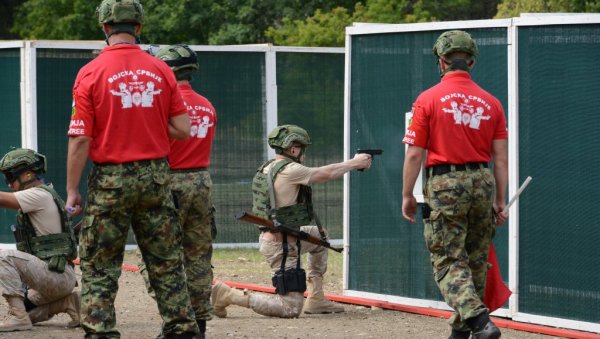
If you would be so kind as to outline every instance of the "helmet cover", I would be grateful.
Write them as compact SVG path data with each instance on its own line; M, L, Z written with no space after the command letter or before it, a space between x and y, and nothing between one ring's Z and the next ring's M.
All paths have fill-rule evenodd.
M303 146L307 146L311 144L310 138L307 132L302 128L298 126L294 125L282 125L276 127L269 133L268 138L268 143L271 148L275 148L286 149L292 146L293 143L296 142L302 144Z
M436 41L432 49L433 54L437 57L440 57L455 52L464 52L469 54L475 58L478 54L478 49L476 44L470 35L470 34L464 31L455 30L443 32Z
M11 182L22 173L27 170L30 170L36 173L41 174L46 172L46 157L43 155L31 149L14 148L4 155L0 161L0 171L3 172L6 177L7 181Z
M139 24L143 24L144 16L143 8L139 0L103 0L101 4L97 7L96 12L100 24L117 24L122 23Z
M195 52L188 46L183 44L176 45L172 45L160 48L153 56L166 62L175 73L178 81L188 77L199 68L197 56Z

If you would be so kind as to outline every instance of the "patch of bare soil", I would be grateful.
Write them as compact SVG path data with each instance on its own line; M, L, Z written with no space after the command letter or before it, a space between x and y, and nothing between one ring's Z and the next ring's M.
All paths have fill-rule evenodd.
M247 309L236 306L228 307L228 318L216 318L208 322L207 331L207 338L447 338L450 331L445 319L374 308L344 304L345 313L321 315L312 315L304 314L296 319L282 319L265 317L254 313ZM161 321L156 304L146 293L143 280L138 272L123 271L119 284L119 290L115 304L117 315L117 327L123 338L155 338L160 331ZM270 286L267 265L248 258L234 258L214 262L215 270L215 279ZM48 321L38 324L30 331L0 333L0 338L30 338L35 339L62 338L83 338L84 332L81 328L71 329L64 327L70 318L65 314L61 314ZM512 339L540 339L557 338L538 334L518 331L502 328L502 338ZM342 276L328 276L329 282L326 293L341 293ZM136 265L135 258L131 253L127 253L125 265ZM0 314L7 314L7 303L2 299L0 306Z

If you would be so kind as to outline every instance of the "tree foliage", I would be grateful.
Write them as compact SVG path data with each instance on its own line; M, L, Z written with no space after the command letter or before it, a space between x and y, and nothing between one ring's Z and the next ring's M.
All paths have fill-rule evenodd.
M352 13L345 8L336 8L330 12L318 11L312 16L305 20L283 20L282 25L271 27L267 30L266 34L274 43L282 45L327 46L344 46L345 28L355 22L380 23L400 23L423 22L447 20L466 20L491 18L495 13L499 0L452 0L440 1L418 0L366 0L365 6L360 2L356 4Z
M523 12L600 12L600 0L446 0L442 1L420 0L295 0L142 0L146 15L142 38L144 43L233 44L242 44L271 42L281 45L326 46L344 46L345 28L355 22L386 23L401 23L498 18L517 16ZM86 40L104 39L95 15L95 9L101 0L4 0L0 6L0 38ZM12 22L12 27L8 33L8 28Z
M521 13L583 13L589 13L600 12L600 0L503 0L501 4L498 5L498 11L495 17L498 18L519 17Z

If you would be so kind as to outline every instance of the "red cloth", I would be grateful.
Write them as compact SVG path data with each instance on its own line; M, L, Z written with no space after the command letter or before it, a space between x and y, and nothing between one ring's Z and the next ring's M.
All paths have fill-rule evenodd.
M469 162L490 162L492 140L508 138L504 111L500 102L493 96L484 90L475 83L467 72L451 72L443 77L440 83L425 91L417 98L412 108L413 115L411 123L406 132L403 143L427 149L426 167L439 164L463 164Z
M138 45L120 44L106 47L98 56L80 69L73 88L73 106L68 135L73 137L82 136L91 137L89 157L94 162L120 163L166 157L171 149L168 130L168 122L170 118L187 113L173 71L162 61L141 50Z
M191 130L190 137L185 140L171 140L171 150L168 157L171 169L179 169L209 167L212 142L214 137L217 120L215 110L211 103L203 96L195 92L189 84L179 84L178 87L187 109L190 120Z
M488 261L491 265L491 267L487 273L486 285L483 303L489 308L490 313L504 305L512 293L507 286L503 282L494 246L492 242L489 249Z

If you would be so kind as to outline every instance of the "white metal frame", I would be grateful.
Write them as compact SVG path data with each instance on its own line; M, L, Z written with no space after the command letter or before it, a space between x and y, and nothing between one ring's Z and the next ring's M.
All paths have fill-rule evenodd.
M404 33L418 31L432 31L456 29L495 28L507 28L508 80L508 106L509 146L509 196L513 196L519 187L518 138L519 95L518 86L518 26L534 26L584 24L600 24L600 14L581 15L561 15L527 16L509 19L462 21L405 24L380 24L358 23L346 28L346 47L344 121L344 139L345 155L349 157L350 134L349 130L351 69L351 62L352 36L357 35L396 33ZM509 287L513 293L509 300L509 309L498 309L493 315L508 317L517 321L596 332L600 333L600 324L523 313L519 311L519 265L519 206L518 201L510 208L509 235ZM449 309L445 303L436 301L400 297L352 290L348 290L348 280L350 268L348 264L349 254L347 249L344 254L344 295L359 297L365 297L416 306ZM345 177L344 186L344 245L348 247L350 235L349 229L349 180ZM414 195L421 195L420 191Z

